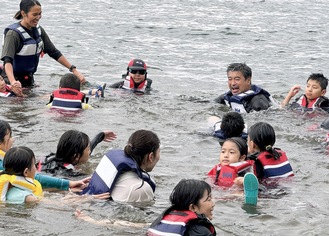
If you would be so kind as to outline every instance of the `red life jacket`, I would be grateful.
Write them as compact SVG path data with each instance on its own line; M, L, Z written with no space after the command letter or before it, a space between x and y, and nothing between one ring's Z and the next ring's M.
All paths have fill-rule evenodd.
M199 219L196 213L191 211L179 211L175 210L164 216L160 223L152 227L150 227L147 233L148 236L172 235L184 235L185 232L187 228L187 224L192 220L196 220L197 221ZM212 224L208 221L207 227L208 227L211 233L212 233L216 232Z
M140 83L136 89L135 87L135 83L133 79L132 80L131 76L126 76L125 81L124 79L124 83L122 87L122 88L129 89L141 92L145 92L146 86L147 88L147 84L148 82L146 78L141 84Z
M239 176L238 175L238 174L246 171L248 172L252 171L253 173L253 167L254 161L250 160L234 163L229 164L231 165L226 165L222 166L221 164L218 164L212 169L208 172L208 176L213 179L215 184L220 185L218 186L231 187L234 183L234 179Z
M325 101L324 100L322 97L318 97L318 98L313 100L310 102L308 102L306 96L304 95L302 95L297 101L298 104L303 107L308 108L315 109L313 108L320 107L321 102Z
M57 108L67 110L78 110L82 109L82 103L84 102L85 94L75 89L65 88L62 88L55 90L52 95L53 99L51 108Z
M276 160L275 160L273 156L268 152L265 151L260 153L258 157L257 158L261 163L264 169L264 178L276 178L283 177L294 176L294 174L291 166L284 151L277 149L275 150L281 154L280 159Z

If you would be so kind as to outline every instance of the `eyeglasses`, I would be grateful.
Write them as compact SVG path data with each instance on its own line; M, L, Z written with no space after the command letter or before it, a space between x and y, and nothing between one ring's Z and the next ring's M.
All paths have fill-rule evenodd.
M133 70L129 69L129 72L133 74L137 74L137 73L141 75L144 75L146 72L146 70Z

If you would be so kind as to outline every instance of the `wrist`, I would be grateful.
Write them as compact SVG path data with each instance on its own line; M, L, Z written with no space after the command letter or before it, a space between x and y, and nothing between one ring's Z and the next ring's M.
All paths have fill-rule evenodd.
M76 70L76 66L72 64L69 69L70 72L73 72L73 70Z

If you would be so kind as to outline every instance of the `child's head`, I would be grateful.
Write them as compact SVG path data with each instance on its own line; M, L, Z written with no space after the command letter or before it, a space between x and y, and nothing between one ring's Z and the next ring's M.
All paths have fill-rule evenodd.
M133 133L130 137L127 144L124 149L125 154L134 159L141 168L147 172L151 172L158 161L160 157L160 141L158 137L154 132L146 130L138 130Z
M222 146L220 156L220 164L223 165L227 165L241 161L243 161L246 157L248 153L248 148L247 144L245 140L239 137L234 137L225 140Z
M220 127L224 134L226 138L236 137L240 137L245 127L244 119L243 118L241 114L237 112L228 112L223 116L221 124L221 127Z
M307 86L306 84L305 94L307 98L307 99L312 100L316 99L321 96L324 96L326 92L326 90L328 83L328 79L325 77L320 73L312 73L307 80Z
M79 78L75 75L71 73L64 74L61 78L59 85L60 88L69 88L74 89L80 91L80 82Z
M248 131L248 144L249 152L251 153L257 151L265 151L270 148L272 148L275 143L276 139L276 137L274 129L271 125L265 122L258 122L251 126Z
M9 150L5 155L3 160L3 164L4 170L3 174L22 176L28 177L34 179L34 178L36 171L35 161L35 156L32 150L26 147L22 146L18 147L14 147Z
M13 141L12 135L12 131L10 126L9 123L3 120L0 120L0 150L7 152L12 146L14 139Z
M127 75L131 76L135 83L138 84L142 83L146 78L147 74L147 68L146 64L143 60L139 59L132 59L128 64L127 71Z
M209 184L204 181L200 180L190 179L182 179L175 187L172 192L170 196L170 201L172 205L172 209L177 210L189 210L194 212L198 214L204 214L208 219L212 220L212 212L214 208L214 203L212 199L211 192L211 188Z
M90 154L90 140L87 134L84 133L76 130L67 130L61 137L59 141L57 146L56 157L56 161L73 164L74 165L86 163L88 161Z

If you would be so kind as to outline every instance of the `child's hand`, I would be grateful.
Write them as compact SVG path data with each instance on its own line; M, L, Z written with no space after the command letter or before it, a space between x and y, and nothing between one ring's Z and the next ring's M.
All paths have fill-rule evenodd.
M294 85L290 90L288 94L288 96L293 97L300 91L301 87L297 85Z
M69 183L70 191L73 192L80 192L85 188L87 187L89 182L90 182L91 177L88 177L81 180L77 181L70 181Z
M105 136L104 137L103 141L108 142L110 142L114 140L115 138L116 140L116 134L114 132L110 131L104 131Z
M234 179L234 184L236 184L238 186L243 186L244 177L238 177Z

